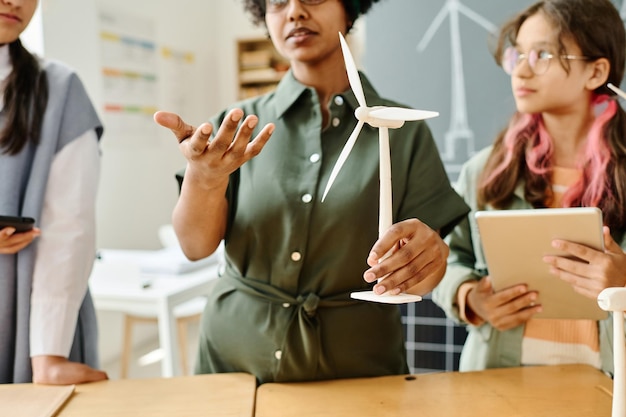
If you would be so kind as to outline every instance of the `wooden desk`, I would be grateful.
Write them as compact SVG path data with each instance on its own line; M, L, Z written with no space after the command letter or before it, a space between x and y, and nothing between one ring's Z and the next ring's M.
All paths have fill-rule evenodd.
M456 372L358 379L351 379L305 383L268 383L258 387L255 417L285 417L332 416L336 417L373 416L484 417L489 416L528 417L609 417L611 413L611 402L612 380L599 371L584 365L513 368L461 373Z
M87 384L77 385L74 393L56 417L168 417L172 416L199 417L252 417L254 410L256 380L252 375L240 373L231 373L168 378L115 380Z

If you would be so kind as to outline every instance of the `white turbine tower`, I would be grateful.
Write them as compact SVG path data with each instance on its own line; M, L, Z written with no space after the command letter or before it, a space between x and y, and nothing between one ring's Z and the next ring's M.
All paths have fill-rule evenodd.
M597 299L599 305L603 310L612 312L613 326L613 340L614 372L612 402L612 417L626 417L626 342L624 332L624 317L626 314L626 288L620 287L612 287L604 289L598 296Z
M468 156L472 155L475 150L474 145L474 135L468 124L462 57L461 38L459 24L459 14L461 13L492 33L497 33L497 27L486 19L465 6L458 0L447 0L425 33L417 48L418 52L422 52L428 45L435 33L439 28L446 16L449 16L450 24L452 74L451 93L451 115L449 127L444 137L444 149L441 156L444 161L453 161L455 154L455 145L458 140L465 140Z
M372 126L379 129L380 189L379 237L393 224L392 208L391 165L390 158L389 135L388 129L399 128L407 121L421 120L438 116L438 112L425 111L396 107L388 107L382 106L368 107L366 102L358 72L349 48L342 34L339 33L342 50L350 85L360 106L355 110L355 115L358 121L356 126L347 141L332 171L322 198L323 202L355 143L364 124L367 123ZM420 301L421 297L417 295L407 294L391 295L387 294L377 295L370 291L352 292L351 297L357 299L397 304Z
M599 306L604 310L613 312L614 347L613 345L614 367L613 393L612 406L612 417L626 417L626 342L624 334L624 317L626 314L626 288L606 288L599 294L597 298ZM626 99L626 92L625 92L611 83L607 83L607 87L616 93L621 99ZM622 5L622 11L626 10L626 6Z

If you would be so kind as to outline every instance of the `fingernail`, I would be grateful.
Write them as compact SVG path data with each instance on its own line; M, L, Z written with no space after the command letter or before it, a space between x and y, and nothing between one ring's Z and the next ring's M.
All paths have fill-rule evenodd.
M258 119L254 118L253 118L249 120L247 124L249 128L253 129L257 125Z
M243 115L241 112L238 111L231 114L231 120L235 122L239 122L241 119Z
M366 271L364 274L364 280L367 282L373 282L376 278L375 274L374 273L370 271Z
M386 290L383 286L379 285L376 285L373 290L375 294L380 295L382 295Z

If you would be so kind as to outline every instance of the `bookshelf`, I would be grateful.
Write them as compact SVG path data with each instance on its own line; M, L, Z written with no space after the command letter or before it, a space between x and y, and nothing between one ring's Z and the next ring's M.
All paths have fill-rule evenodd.
M273 90L289 67L289 63L277 53L270 39L262 37L256 38L237 39L237 43L238 93L239 99L243 99L266 93Z

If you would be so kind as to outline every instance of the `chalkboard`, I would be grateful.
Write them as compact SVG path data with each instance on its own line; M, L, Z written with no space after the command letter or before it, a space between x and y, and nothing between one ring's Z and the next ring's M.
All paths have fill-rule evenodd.
M529 0L382 0L375 4L366 18L363 57L363 68L373 84L382 95L419 109L439 111L440 117L428 120L451 181L455 181L462 163L472 154L490 144L500 130L504 128L515 108L510 88L510 78L496 65L489 47L495 43L489 40L491 33L496 33L501 24L516 13L534 2ZM626 6L622 7L622 0L614 0L615 5L622 10L622 16L626 15Z

